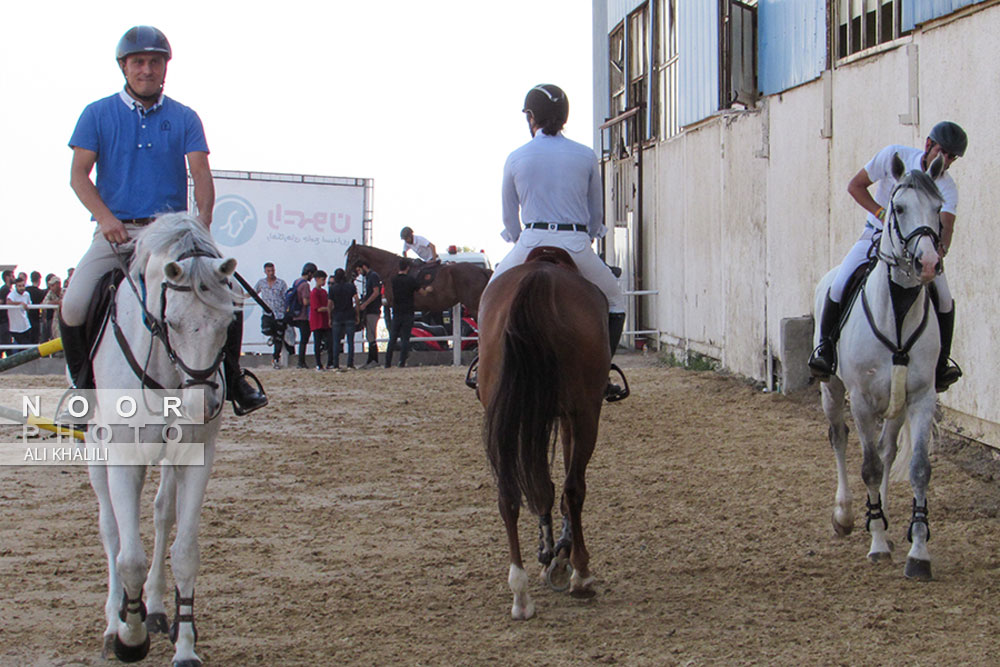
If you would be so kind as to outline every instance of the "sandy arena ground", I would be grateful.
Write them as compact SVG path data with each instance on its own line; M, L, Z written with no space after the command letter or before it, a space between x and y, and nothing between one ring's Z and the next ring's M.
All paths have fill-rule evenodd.
M505 538L480 440L481 408L463 382L464 369L434 367L346 372L262 371L272 406L244 420L227 414L201 526L202 564L197 589L198 651L208 665L433 665L998 664L1000 542L1000 467L990 454L946 443L934 455L929 501L935 581L921 585L902 578L910 497L907 485L894 485L889 502L890 531L897 544L893 565L868 564L859 453L852 427L851 465L857 530L846 539L834 539L830 519L835 487L834 464L815 388L789 399L719 374L664 367L636 355L623 357L634 394L629 400L605 407L597 449L590 467L584 519L598 596L581 602L532 582L539 615L526 623L511 621ZM0 467L0 665L99 665L106 575L97 526L97 504L83 467L44 468ZM147 664L168 665L173 650L165 636L155 636ZM521 514L525 562L534 563L535 518ZM158 472L144 491L147 554L152 544L151 510ZM5 375L4 386L57 385L61 379Z

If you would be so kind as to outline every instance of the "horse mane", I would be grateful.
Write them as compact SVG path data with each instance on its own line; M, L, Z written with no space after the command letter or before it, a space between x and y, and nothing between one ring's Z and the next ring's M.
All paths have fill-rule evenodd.
M191 260L184 277L194 286L199 286L191 292L205 305L222 310L232 308L233 301L241 301L244 297L229 286L228 282L220 281L212 263L205 260L222 258L208 228L196 218L185 212L161 214L145 231L136 243L135 253L130 264L130 270L136 279L143 274L152 258L163 256L166 262L189 255Z
M938 201L943 201L943 197L934 180L925 172L919 169L915 169L910 171L901 177L897 185L897 189L906 188L912 188Z

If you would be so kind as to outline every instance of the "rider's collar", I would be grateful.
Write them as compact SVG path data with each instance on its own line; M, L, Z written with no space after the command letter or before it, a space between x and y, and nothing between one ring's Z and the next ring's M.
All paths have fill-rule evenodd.
M164 99L163 93L161 93L156 103L147 110L142 104L142 103L136 100L123 88L119 93L119 97L131 110L140 112L144 114L150 113L162 106Z

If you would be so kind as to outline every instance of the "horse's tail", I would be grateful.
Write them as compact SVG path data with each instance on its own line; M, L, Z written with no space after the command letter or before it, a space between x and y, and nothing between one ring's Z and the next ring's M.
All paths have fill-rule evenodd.
M554 488L550 477L548 455L556 432L563 378L559 372L557 361L559 350L558 318L554 317L555 289L553 278L547 271L534 271L525 276L511 299L511 308L502 337L502 360L495 389L485 412L484 433L488 458L497 481L500 497L510 502L519 502L522 493L529 509L536 514L549 511L554 501Z

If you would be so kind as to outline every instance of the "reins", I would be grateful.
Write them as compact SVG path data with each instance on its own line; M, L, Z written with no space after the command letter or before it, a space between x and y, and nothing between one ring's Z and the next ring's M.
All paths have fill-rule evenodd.
M214 390L219 388L219 383L209 379L221 372L221 366L224 356L224 349L220 350L212 364L204 369L193 369L183 361L171 345L168 329L165 320L167 289L179 292L191 292L194 288L188 285L181 285L165 280L161 283L160 302L160 317L156 318L147 308L145 282L140 275L140 280L143 284L141 290L136 286L123 256L116 245L112 244L112 249L128 283L140 306L143 322L151 336L145 364L139 364L118 321L117 312L117 294L113 295L110 313L110 318L115 337L126 361L133 372L140 380L142 387L157 390L165 389L164 385L149 375L148 366L152 356L153 340L160 340L172 365L181 370L189 377L179 388L187 388L206 384ZM193 257L219 258L217 254L204 250L193 250L184 253L174 261L180 261Z

